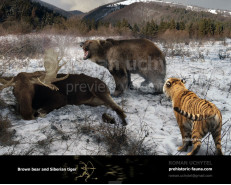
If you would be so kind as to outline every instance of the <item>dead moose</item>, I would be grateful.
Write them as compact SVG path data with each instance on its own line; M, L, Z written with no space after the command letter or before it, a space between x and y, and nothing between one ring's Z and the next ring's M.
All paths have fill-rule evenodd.
M83 74L61 74L57 74L59 70L64 64L60 66L59 65L61 59L58 59L57 53L52 50L48 50L45 55L44 62L45 71L37 71L32 73L20 72L17 76L10 78L0 78L0 83L4 84L0 86L0 90L1 90L10 86L13 86L13 93L18 103L18 110L23 119L27 120L31 120L38 116L43 116L48 113L55 109L60 108L68 104L71 105L79 105L83 104L87 105L94 106L104 105L113 109L118 115L121 118L123 126L127 124L125 119L126 117L123 110L114 102L110 94L110 92L106 84L99 79L90 77Z

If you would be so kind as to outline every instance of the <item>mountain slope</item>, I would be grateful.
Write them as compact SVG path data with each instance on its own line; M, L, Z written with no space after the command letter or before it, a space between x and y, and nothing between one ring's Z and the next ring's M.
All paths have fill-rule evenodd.
M112 13L125 7L125 5L117 4L118 3L122 1L116 1L118 2L107 4L106 4L95 9L94 9L88 13L82 18L85 20L95 20L96 22L102 19L106 16Z
M73 11L66 11L62 9L48 3L44 2L40 0L31 0L32 2L36 2L45 7L48 8L53 11L62 15L62 16L67 17L67 18L72 16L75 15L83 14L83 12L77 10Z
M84 13L78 10L75 10L71 11L67 11L73 15L79 15L84 14Z
M29 32L33 30L40 29L46 26L47 25L53 25L54 23L58 24L62 22L65 17L58 13L48 8L41 5L41 4L34 1L28 0L1 0L0 3L0 24L3 29L9 31L9 28L12 32L20 32L25 33Z
M190 5L187 5L187 3L182 4L182 3L169 2L165 2L161 0L124 0L118 3L124 5L128 5L138 2L143 2L147 3L152 2L157 2L163 4L167 4L171 6L180 7L184 8L188 10L189 9L195 11L200 11L209 12L215 14L223 14L225 16L231 16L231 11L218 9L214 9L204 8L193 5L194 6Z
M186 21L184 22L192 21L196 21L202 18L207 18L220 21L231 21L231 17L226 17L221 14L215 14L208 12L198 10L196 11L189 9L187 9L187 7L179 5L177 7L176 5L172 6L168 4L164 3L152 2L144 3L146 2L136 2L138 3L133 3L124 7L124 8L111 13L103 17L102 20L107 22L114 23L115 23L120 20L125 19L131 24L140 23L149 21L154 20L158 22L162 20L169 21L173 19L176 21Z
M196 21L202 18L207 18L220 21L227 21L231 20L231 12L226 11L222 10L214 10L193 6L185 6L180 4L172 3L166 3L161 1L155 0L124 0L101 6L91 11L83 17L85 18L83 19L99 21L101 20L105 22L115 23L124 19L128 20L130 24L140 23L150 21L153 19L158 22L162 20L168 21L175 18L175 21Z

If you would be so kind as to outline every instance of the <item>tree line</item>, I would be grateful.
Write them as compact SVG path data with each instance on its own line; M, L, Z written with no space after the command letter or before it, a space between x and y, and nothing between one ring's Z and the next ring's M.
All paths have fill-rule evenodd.
M220 21L212 18L203 18L192 20L187 20L183 19L180 21L175 21L177 19L156 21L154 20L138 23L131 25L127 19L123 19L113 23L102 21L98 21L82 19L79 17L74 17L66 18L59 14L47 8L42 6L38 3L32 2L29 0L1 0L0 5L0 32L11 33L28 33L36 31L51 30L60 33L67 33L79 35L129 35L137 37L156 38L168 32L170 34L177 34L175 33L186 34L190 38L218 37L231 37L231 22Z
M56 13L49 9L40 5L39 3L33 2L30 0L1 0L0 3L0 21L1 31L12 32L18 32L27 33L32 31L37 30L43 29L46 25L60 24L65 20L65 18L57 13Z
M121 32L126 31L124 32L129 31L133 33L133 35L139 36L150 37L154 37L152 38L158 37L158 35L162 34L168 30L171 30L176 32L179 31L184 31L188 34L190 38L211 37L230 37L231 35L231 25L218 21L205 18L204 18L194 22L189 22L187 23L183 21L177 22L173 19L169 21L166 21L162 20L158 23L153 20L139 24L130 25L126 19L119 21L116 24L112 25L116 28ZM107 27L108 27L109 23L99 23L94 26L95 27L90 26L89 28L97 29L99 27L103 25Z
M156 38L170 30L170 33L178 33L176 32L187 34L189 38L203 38L214 37L218 38L223 37L231 37L231 24L215 20L204 18L198 20L193 22L177 21L173 19L169 21L161 20L158 24L158 22L154 20L132 25L125 19L118 21L113 24L109 22L104 22L100 21L96 22L93 20L84 20L77 18L73 18L65 21L65 23L61 27L59 26L60 29L69 30L73 30L73 33L77 32L81 34L95 33L100 35L100 32L104 32L110 35L130 35L138 37Z

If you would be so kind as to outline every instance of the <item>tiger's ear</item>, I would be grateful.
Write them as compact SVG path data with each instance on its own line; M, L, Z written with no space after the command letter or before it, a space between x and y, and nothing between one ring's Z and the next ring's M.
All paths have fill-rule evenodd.
M166 82L166 86L169 87L171 87L171 82L167 81L169 82Z
M181 81L184 85L186 83L185 79L181 79Z

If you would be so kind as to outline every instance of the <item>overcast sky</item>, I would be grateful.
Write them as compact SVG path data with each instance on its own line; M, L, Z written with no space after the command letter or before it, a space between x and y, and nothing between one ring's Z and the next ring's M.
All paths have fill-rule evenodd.
M95 8L100 6L101 5L109 3L114 1L116 0L42 0L42 1L49 3L65 10L79 10L85 12L87 12Z
M117 0L41 0L43 1L54 5L60 8L67 10L79 10L85 12L87 12L101 5L115 1ZM162 1L172 2L176 2L181 3L185 5L193 5L200 6L205 8L222 9L227 10L231 10L231 0L164 0Z
M194 5L206 8L217 9L231 10L231 0L164 0L162 1L174 2L181 3L185 5Z

